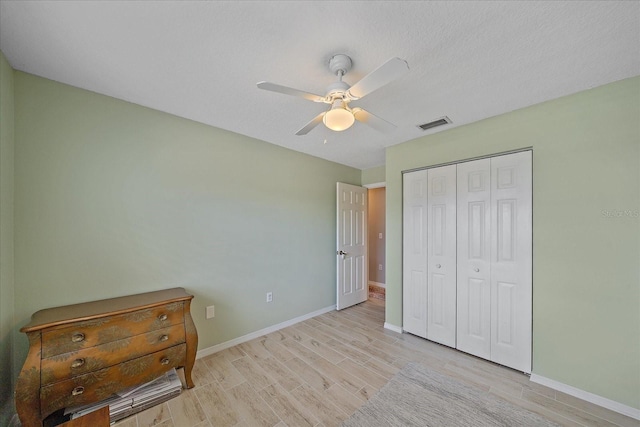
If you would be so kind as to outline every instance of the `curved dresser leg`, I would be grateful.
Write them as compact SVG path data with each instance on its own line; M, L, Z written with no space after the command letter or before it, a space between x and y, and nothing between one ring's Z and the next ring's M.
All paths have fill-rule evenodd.
M190 312L190 300L185 302L184 316L186 339L186 348L187 346L184 371L187 388L193 388L194 384L192 378L192 372L195 361L197 351L198 339L197 331Z

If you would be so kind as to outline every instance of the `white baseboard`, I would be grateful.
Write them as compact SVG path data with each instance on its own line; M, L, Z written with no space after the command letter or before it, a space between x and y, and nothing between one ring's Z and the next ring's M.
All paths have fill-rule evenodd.
M259 337L276 331L316 316L332 311L336 310L336 305L333 305L295 318L254 332L245 335L198 351L196 355L196 359L199 359L223 350Z
M536 374L531 373L530 381L537 383L572 396L605 408L635 419L640 420L640 410L603 397L574 387Z
M403 333L403 331L401 327L396 326L386 322L384 324L384 328L398 333Z
M387 284L378 282L372 281L368 281L368 285L372 285L384 288L386 289L386 285Z

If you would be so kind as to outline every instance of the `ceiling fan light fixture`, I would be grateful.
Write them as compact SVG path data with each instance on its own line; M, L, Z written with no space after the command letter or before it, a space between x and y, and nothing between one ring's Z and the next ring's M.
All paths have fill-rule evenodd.
M345 103L341 101L336 101L331 108L323 117L323 122L326 127L334 131L343 131L351 127L355 123L355 118L352 112L347 109Z

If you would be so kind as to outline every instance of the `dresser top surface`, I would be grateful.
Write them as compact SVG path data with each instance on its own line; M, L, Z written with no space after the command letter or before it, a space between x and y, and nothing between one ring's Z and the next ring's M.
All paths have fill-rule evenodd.
M33 314L29 323L19 330L26 333L78 321L108 316L156 306L172 302L190 300L194 297L181 288L169 289L88 302L40 310Z

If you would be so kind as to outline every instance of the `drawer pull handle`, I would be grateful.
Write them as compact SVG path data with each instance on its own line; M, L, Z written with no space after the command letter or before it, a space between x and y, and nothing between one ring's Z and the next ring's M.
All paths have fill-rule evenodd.
M168 335L162 335L159 339L160 342L163 342L168 340L169 339Z
M85 340L85 335L82 333L74 333L71 338L72 342L76 343L81 342Z
M167 314L162 314L158 316L158 319L161 321L166 321L168 318Z
M83 358L79 358L79 359L74 360L71 365L72 368L78 368L84 365L85 364L85 360Z
M161 364L164 365L168 365L170 361L168 357L167 359L166 357L162 359L161 360Z
M84 391L84 387L80 386L73 388L71 395L72 393L72 396L76 396L81 395Z

